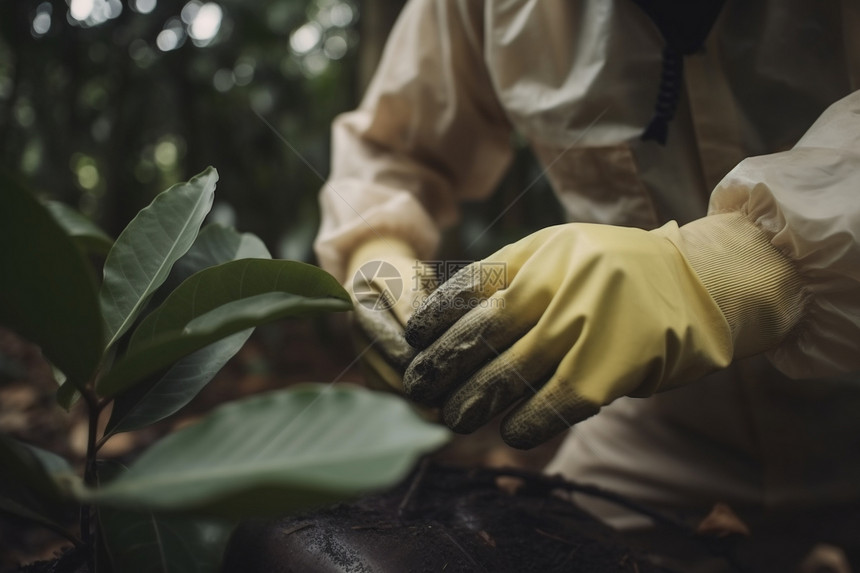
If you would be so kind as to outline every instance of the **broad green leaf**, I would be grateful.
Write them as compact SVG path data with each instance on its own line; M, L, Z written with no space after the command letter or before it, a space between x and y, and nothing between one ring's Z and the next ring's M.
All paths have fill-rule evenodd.
M61 514L65 499L79 480L66 460L50 452L23 443L0 434L0 496L12 501L49 521ZM9 504L3 504L8 512L14 508ZM18 515L24 516L20 511Z
M0 325L8 327L40 346L45 355L65 373L76 387L83 387L93 374L101 356L103 336L96 285L90 264L72 241L31 193L6 176L0 174L0 299Z
M96 385L101 395L110 396L118 394L146 377L172 365L177 359L242 330L285 317L348 310L351 306L350 297L331 275L313 265L292 261L255 259L243 259L222 264L200 271L185 281L154 311L143 320L132 335L126 354ZM212 318L189 331L191 322L210 312L216 312ZM270 296L264 299L254 298L265 294Z
M153 382L139 384L120 394L115 401L110 419L105 432L110 435L142 428L161 420L175 413L191 401L202 389L241 348L254 330L248 329L222 339L186 356L174 364L168 371Z
M64 494L58 484L58 479L66 475L70 476L74 474L72 468L64 458L42 449L21 442L7 436L0 435L0 466L4 471L0 473L0 489L11 483L21 484L43 496L59 498Z
M100 293L100 302L107 335L106 348L110 348L131 326L150 297L167 277L174 263L190 248L198 233L201 224L213 202L217 172L211 167L186 183L177 184L157 196L150 205L139 212L117 239L105 262L104 277Z
M174 265L168 277L150 301L150 310L160 304L183 282L197 272L216 265L239 259L249 258L272 259L271 255L263 242L255 235L248 233L239 233L235 229L218 224L210 224L203 227L190 249Z
M80 399L81 395L77 388L72 384L68 382L65 382L58 387L56 395L56 399L58 403L64 410L69 411L74 404Z
M245 298L224 304L192 320L181 330L169 330L141 343L116 363L107 375L99 381L97 388L101 396L109 397L124 391L146 377L172 364L177 360L228 336L250 328L288 317L349 310L352 304L339 298L310 298L282 292L270 292Z
M53 519L42 513L24 505L18 501L0 494L0 515L7 515L20 518L42 526L55 531L65 531L65 528Z
M129 345L128 354L160 334L185 328L190 321L222 305L264 293L280 292L294 294L308 299L333 298L351 304L349 295L333 277L318 267L301 262L280 260L242 259L211 267L193 275L179 286L165 301L161 306L147 316L134 332Z
M256 236L250 233L239 233L235 229L218 224L209 224L204 227L190 249L176 264L171 273L171 277L177 279L173 283L174 288L194 274L204 269L231 261L248 258L271 259L271 255L263 242Z
M209 345L183 358L170 367L168 371L156 379L144 381L116 398L106 430L110 434L137 429L154 423L175 413L189 402L241 348L251 334L253 329L248 329ZM174 266L168 278L160 290L173 289L196 272L222 263L244 258L272 258L262 240L251 234L240 234L233 229L212 223L203 228L191 248Z
M27 444L21 444L28 450L52 479L56 484L60 478L64 479L69 476L74 476L74 472L71 466L66 459L50 451Z
M163 515L150 512L135 512L102 506L97 510L103 539L113 572L130 573L219 573L222 556L233 525L217 521Z
M325 386L316 384L259 395L222 406L196 424L169 435L149 449L121 476L100 489L83 492L84 498L106 505L152 511L166 510L199 511L207 514L237 517L285 512L382 488L401 479L420 455L445 443L449 432L421 420L404 400L388 394L377 393L349 385Z
M220 568L221 557L234 523L228 521L196 518L185 516L169 516L148 512L138 512L102 506L98 508L99 535L112 571L124 573L217 573ZM107 483L109 475L113 480L127 470L118 464L101 462L98 471L100 483Z
M77 211L65 204L58 201L48 200L43 203L54 219L75 242L86 252L104 256L108 254L114 242L110 236L89 219Z
M56 368L52 366L53 374L54 378L58 385L56 396L57 403L68 412L71 408L81 397L80 391L72 384L68 381L66 375Z

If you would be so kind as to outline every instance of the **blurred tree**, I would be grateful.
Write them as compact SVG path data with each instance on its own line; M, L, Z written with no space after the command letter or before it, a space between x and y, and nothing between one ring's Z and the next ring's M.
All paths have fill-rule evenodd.
M330 123L337 114L355 107L377 64L390 29L405 0L270 0L262 3L231 0L0 0L0 167L20 174L32 187L82 210L114 234L159 191L214 164L221 177L212 218L226 220L261 237L277 257L312 260L311 244L319 222L317 194L329 167ZM448 236L445 256L479 257L533 229L560 221L560 210L524 142L515 139L519 152L513 168L488 206L465 206L463 225Z
M361 43L358 64L358 89L363 92L367 86L374 72L381 57L387 37L404 3L404 0L362 0L362 18L360 24Z
M356 71L359 5L350 0L272 0L268 2L169 0L19 0L0 3L0 166L21 174L36 188L81 209L115 233L156 193L212 163L221 175L214 218L236 219L239 227L259 234L279 255L306 260L318 220L316 194L328 167L329 124L336 114L354 106L358 95Z

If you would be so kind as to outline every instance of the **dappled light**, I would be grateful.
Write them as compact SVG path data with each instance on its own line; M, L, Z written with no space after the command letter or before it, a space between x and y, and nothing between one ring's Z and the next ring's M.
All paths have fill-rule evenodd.
M273 0L257 4L235 0L34 0L0 4L0 19L20 18L27 42L0 36L0 162L22 173L47 194L81 209L113 232L159 190L212 163L218 166L222 175L220 200L234 208L240 225L260 235L277 253L312 261L312 240L319 217L316 195L328 170L330 125L335 116L355 106L374 66L359 65L359 33L365 23L359 0ZM466 204L463 230L486 227L486 213ZM81 172L71 157L83 153L95 163ZM537 175L527 161L518 177L531 181ZM533 193L536 213L550 193ZM302 156L291 151L281 139L288 141Z
M147 14L151 12L155 9L158 0L131 0L130 4L133 10L141 14Z
M113 231L158 190L209 164L217 164L222 174L221 201L237 211L241 223L275 246L288 243L290 252L310 259L312 235L298 219L318 220L316 194L322 182L256 115L264 116L321 172L326 172L330 120L358 100L355 61L360 11L355 0L275 0L264 3L248 3L237 0L72 0L61 3L45 0L38 2L5 4L0 19L24 18L28 42L17 44L10 38L0 36L0 158L4 164L25 174L47 193L86 212Z
M174 50L182 46L186 37L186 32L179 19L173 18L166 23L164 28L158 35L156 39L156 44L159 49L164 52Z
M70 16L76 20L82 21L87 19L93 11L95 6L95 0L71 0L70 5Z
M200 6L196 13L191 19L188 30L189 36L195 41L195 45L203 46L207 45L214 39L220 28L223 15L222 9L218 4L210 2Z
M356 15L354 8L350 3L337 0L319 0L309 12L309 18L307 22L293 31L290 37L290 47L294 57L299 60L299 68L304 75L313 77L324 73L331 61L343 58L356 40L354 34L350 29ZM287 62L283 68L289 70L292 62Z
M299 54L305 54L311 51L318 46L322 35L322 31L320 25L316 22L308 22L295 31L291 36L290 44L293 50Z
M96 26L119 17L123 11L123 6L120 0L71 0L69 7L69 22L75 25L86 27Z
M43 2L37 7L35 15L32 21L32 29L33 36L38 38L47 34L51 27L52 21L52 5L48 2Z

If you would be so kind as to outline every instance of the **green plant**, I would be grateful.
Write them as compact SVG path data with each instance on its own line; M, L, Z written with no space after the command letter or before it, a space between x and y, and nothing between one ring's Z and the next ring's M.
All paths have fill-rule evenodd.
M66 410L80 398L89 418L88 448L81 478L62 457L0 435L0 513L27 519L65 536L86 554L91 571L211 571L217 567L218 548L229 528L201 516L232 519L264 513L284 512L378 488L400 478L420 453L441 444L447 433L420 421L400 399L345 386L308 385L246 398L218 408L200 422L162 438L127 468L98 460L98 451L111 435L156 423L186 405L242 345L257 325L283 318L351 309L350 297L330 275L307 263L272 259L262 242L254 236L211 224L197 233L212 203L217 174L213 168L160 194L131 221L115 242L80 215L58 204L41 205L32 195L5 175L0 178L0 323L39 345L65 379L56 396ZM67 531L61 523L69 508L80 507L79 532ZM88 255L105 255L102 281L99 287ZM104 432L99 431L99 417L109 405L113 407Z

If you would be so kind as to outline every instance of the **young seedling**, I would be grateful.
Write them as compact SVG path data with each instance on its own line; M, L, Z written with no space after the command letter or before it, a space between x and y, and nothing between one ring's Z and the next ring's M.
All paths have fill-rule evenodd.
M255 326L284 318L350 310L350 298L335 279L317 267L296 261L273 260L259 238L214 224L199 230L212 204L218 174L212 168L160 194L132 220L115 241L74 211L56 203L45 205L7 176L0 179L0 323L39 345L44 354L65 377L56 397L66 410L81 399L89 420L85 466L81 477L59 456L0 434L0 512L47 527L66 538L84 554L90 571L215 571L227 527L198 516L234 519L253 515L281 513L382 487L400 479L420 454L443 443L447 432L424 423L399 399L346 386L308 385L251 397L222 406L199 422L160 439L127 468L100 460L97 453L112 435L154 424L184 407L243 345ZM76 532L65 529L62 518L70 506L79 506L80 522ZM105 256L102 281L97 281L87 251ZM112 406L105 430L99 431L99 419Z

